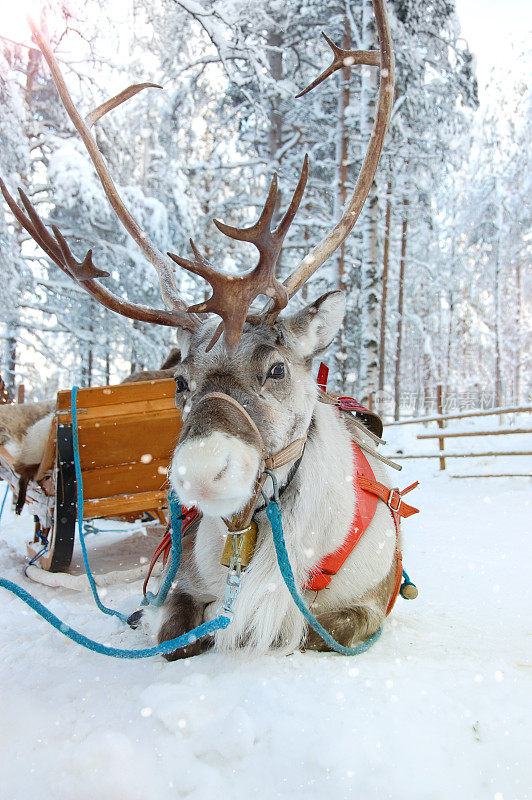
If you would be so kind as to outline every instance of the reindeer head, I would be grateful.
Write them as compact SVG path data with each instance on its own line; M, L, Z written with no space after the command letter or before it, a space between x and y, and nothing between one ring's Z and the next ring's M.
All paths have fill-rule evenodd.
M184 505L195 505L207 515L229 516L241 510L250 498L264 458L279 451L296 440L303 440L311 422L317 391L311 372L313 358L327 348L337 333L344 315L344 298L342 292L331 292L292 316L278 319L274 324L246 324L237 351L230 357L220 341L209 350L214 327L213 322L207 322L195 332L184 336L182 362L175 368L176 403L183 416L183 427L170 469L170 481ZM236 400L252 421L235 405L221 398L220 394Z
M46 228L26 195L20 190L21 209L0 180L1 191L14 216L38 244L64 272L101 304L126 317L181 329L183 341L183 358L176 372L177 402L183 412L184 426L172 464L171 481L185 503L195 503L207 513L230 514L239 509L251 494L261 460L305 435L311 421L316 391L311 378L312 358L329 345L340 326L344 309L343 295L335 291L288 318L278 318L279 313L298 290L344 241L358 218L374 178L388 125L393 95L393 56L384 0L372 0L381 50L343 51L326 38L333 51L333 63L298 96L305 94L338 70L358 63L380 68L380 87L373 131L354 191L339 222L282 284L274 274L282 243L301 201L308 175L308 159L305 155L301 176L285 215L275 230L271 230L277 195L277 179L274 175L263 211L253 227L240 229L215 221L221 233L254 245L260 254L256 267L244 275L223 275L211 268L191 240L194 260L160 252L132 216L121 199L90 128L107 113L153 83L131 86L82 118L74 104L50 46L36 26L32 24L33 35L48 64L61 99L90 156L114 212L158 273L162 298L168 310L152 309L130 303L112 294L99 282L109 274L93 265L90 249L81 261L75 258L60 231L52 226L53 235ZM209 281L213 294L204 302L187 308L177 291L175 263ZM250 314L251 303L262 294L271 299L260 314ZM218 314L222 321L217 326L208 313Z

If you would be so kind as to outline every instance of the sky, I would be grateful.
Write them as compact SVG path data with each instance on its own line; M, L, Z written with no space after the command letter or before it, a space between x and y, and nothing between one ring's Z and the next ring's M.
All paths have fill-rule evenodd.
M470 49L477 58L477 72L481 102L484 94L484 88L489 79L492 67L502 67L505 63L509 64L516 59L528 35L529 42L532 29L532 0L455 0L463 38L467 40Z

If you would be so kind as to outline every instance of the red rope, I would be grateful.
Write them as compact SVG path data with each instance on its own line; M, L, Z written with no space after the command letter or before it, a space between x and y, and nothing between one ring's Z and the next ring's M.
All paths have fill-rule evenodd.
M152 557L146 578L143 584L143 594L146 595L148 583L156 563L163 553L163 567L165 566L171 549L171 541L170 522L166 528L165 532L160 542L157 546ZM182 519L182 527L181 531L183 537L192 524L200 515L199 511L195 507L188 509L184 509L184 513Z

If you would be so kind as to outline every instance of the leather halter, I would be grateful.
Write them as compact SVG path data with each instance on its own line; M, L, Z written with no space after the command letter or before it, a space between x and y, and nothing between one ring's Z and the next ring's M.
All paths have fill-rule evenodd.
M302 437L295 440L273 455L266 455L266 449L263 438L255 422L245 408L234 397L222 392L214 391L205 395L196 402L195 408L202 403L211 400L226 402L239 412L255 435L259 443L261 452L261 462L258 475L252 495L246 506L229 520L224 518L223 520L231 534L241 532L249 528L254 513L263 487L267 477L267 472L279 468L299 459L302 455L307 438L308 432Z

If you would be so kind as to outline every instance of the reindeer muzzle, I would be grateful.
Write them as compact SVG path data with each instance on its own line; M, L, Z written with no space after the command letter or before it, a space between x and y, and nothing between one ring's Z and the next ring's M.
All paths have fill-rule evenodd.
M215 391L205 395L194 404L194 413L200 405L207 403L215 404L212 414L213 418L218 420L219 425L237 413L244 422L244 426L237 425L234 434L246 439L250 443L257 447L261 455L261 461L253 493L245 508L237 514L230 520L223 520L231 533L242 530L249 526L268 473L300 458L302 454L307 438L307 433L299 439L295 440L275 454L267 455L264 440L256 424L244 406L231 396L225 393ZM186 435L194 429L185 425L182 432Z

